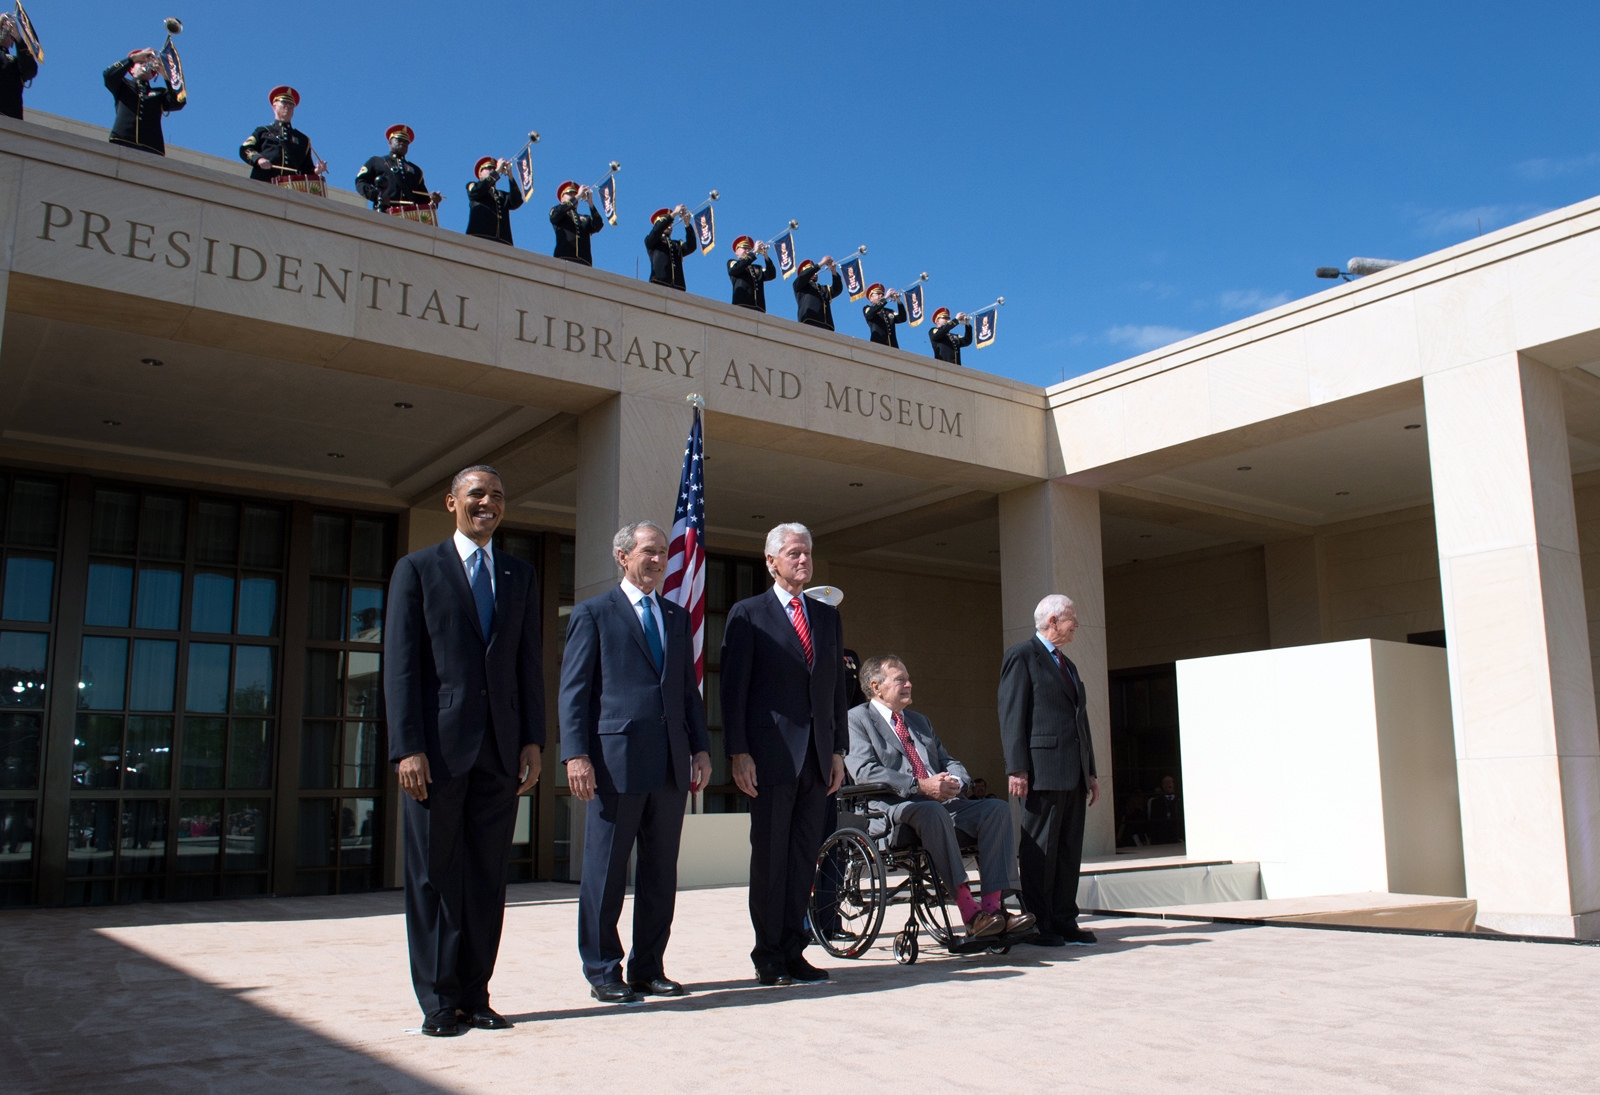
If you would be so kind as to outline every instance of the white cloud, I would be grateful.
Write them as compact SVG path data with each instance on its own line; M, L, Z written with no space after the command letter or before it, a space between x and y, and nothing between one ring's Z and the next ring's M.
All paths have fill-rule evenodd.
M1510 204L1486 205L1457 210L1426 209L1414 207L1407 211L1417 222L1420 232L1425 235L1466 237L1489 231L1546 212L1549 207L1520 203Z
M1251 314L1270 310L1288 302L1291 298L1288 292L1270 294L1260 289L1226 290L1219 295L1218 304L1223 311Z
M1156 349L1193 336L1195 331L1162 325L1120 325L1109 328L1105 333L1106 340L1115 345L1123 345L1140 352Z
M1535 158L1519 162L1512 167L1517 174L1531 181L1544 181L1587 170L1591 170L1600 165L1600 153L1591 153L1586 155L1566 158Z

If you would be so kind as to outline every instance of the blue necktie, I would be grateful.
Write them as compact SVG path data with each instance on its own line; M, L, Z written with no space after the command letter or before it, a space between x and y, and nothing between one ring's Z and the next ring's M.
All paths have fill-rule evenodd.
M486 643L490 637L494 615L494 596L489 558L485 549L480 548L473 557L475 567L471 582L472 593L477 610L482 633Z
M643 625L646 641L656 669L659 675L663 664L663 650L652 604L652 600L648 595L641 599L641 606Z

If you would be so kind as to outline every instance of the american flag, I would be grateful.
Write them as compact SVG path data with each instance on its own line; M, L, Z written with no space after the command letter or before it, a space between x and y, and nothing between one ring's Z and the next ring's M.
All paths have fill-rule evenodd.
M703 691L704 665L703 649L704 641L705 579L706 566L704 504L704 458L700 408L697 404L694 411L694 421L687 441L676 506L663 593L666 598L687 609L691 616L696 677Z

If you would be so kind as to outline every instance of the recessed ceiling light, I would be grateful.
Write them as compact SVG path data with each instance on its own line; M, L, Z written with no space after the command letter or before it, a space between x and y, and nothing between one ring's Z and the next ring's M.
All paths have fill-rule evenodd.
M948 546L948 542L942 541L937 541L934 546L943 547Z
M103 419L101 424L114 427L122 424L120 420L108 419Z
M338 452L329 452L326 454L329 458L336 459L345 459L345 454Z
M412 403L404 401L397 401L392 405L398 409L412 409L414 405Z
M765 519L765 515L757 513L758 514L751 514L751 519L762 520L760 519Z
M847 486L854 488L858 488L863 487L864 484L861 482L850 482Z
M165 365L163 360L150 357L140 358L140 363L147 366L158 367Z
M1242 466L1237 466L1236 470L1241 472L1246 471L1252 470L1252 466L1248 465L1240 465Z
M989 549L987 554L1000 554L1000 549Z
M1420 423L1414 423L1412 424L1408 424L1404 426L1404 430L1414 430L1422 428Z
M1334 494L1340 497L1347 496L1352 492L1348 491L1338 491Z
M1148 539L1153 537L1153 534L1139 534L1139 538L1144 539Z

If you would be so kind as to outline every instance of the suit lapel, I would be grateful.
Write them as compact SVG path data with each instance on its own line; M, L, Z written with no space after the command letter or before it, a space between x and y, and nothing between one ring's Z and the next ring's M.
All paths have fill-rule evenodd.
M437 549L440 564L446 572L446 580L455 590L462 601L467 620L471 623L470 629L480 642L484 641L481 630L477 625L478 617L477 606L465 574L465 568L452 538L439 545ZM498 594L496 618L499 614ZM496 586L504 587L503 581Z
M766 610L774 621L773 626L786 636L786 643L801 664L805 665L805 651L792 620L785 605L779 602L776 595L770 590L764 596L764 600L768 606ZM815 656L816 644L815 633L813 630L813 650Z
M653 659L644 635L643 624L628 598L619 585L612 590L610 597L610 607L620 624L630 631L634 640L634 644L644 659L646 665L653 665ZM663 644L663 662L665 662L665 644Z

